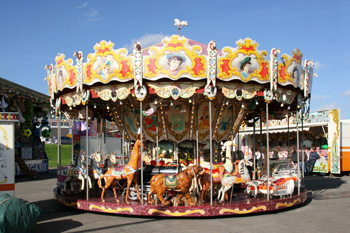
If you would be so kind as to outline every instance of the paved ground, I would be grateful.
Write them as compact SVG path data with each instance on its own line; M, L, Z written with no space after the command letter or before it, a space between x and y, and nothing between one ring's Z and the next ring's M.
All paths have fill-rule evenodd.
M16 188L15 196L33 203L37 205L41 208L41 215L34 232L49 232L53 233L60 232L136 232L140 233L157 232L177 233L181 232L257 232L261 233L282 232L319 232L330 232L334 233L339 232L349 232L350 226L350 176L335 177L323 176L310 176L306 177L305 183L309 191L307 202L300 207L282 211L269 213L229 217L199 219L187 218L176 219L172 218L153 218L121 216L88 212L70 208L58 204L53 194L53 189L56 185L56 170L50 170L47 174L42 174L35 180L28 177L16 177Z

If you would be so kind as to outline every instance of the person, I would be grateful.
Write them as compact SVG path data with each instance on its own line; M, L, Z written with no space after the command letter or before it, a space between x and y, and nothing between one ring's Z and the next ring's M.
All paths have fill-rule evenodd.
M300 152L299 163L299 167L301 172L305 171L304 172L304 175L308 174L307 173L308 157L308 155L307 150L304 150L303 157L304 157L303 159Z
M180 67L186 60L185 56L179 53L173 53L175 54L171 54L167 55L168 62L170 74L173 75L177 75L178 72Z
M240 66L241 73L244 78L246 78L250 75L249 72L250 67L251 63L251 57L247 57L243 59Z
M310 175L313 171L314 165L316 161L316 160L320 158L320 156L316 151L316 149L314 145L311 149L309 157L308 168L308 172Z
M101 77L103 80L107 80L109 76L110 69L111 63L111 61L107 61L103 62L100 64L98 69L99 69Z
M297 161L297 155L296 150L293 149L291 152L292 156L292 162L295 164L297 164L298 159Z

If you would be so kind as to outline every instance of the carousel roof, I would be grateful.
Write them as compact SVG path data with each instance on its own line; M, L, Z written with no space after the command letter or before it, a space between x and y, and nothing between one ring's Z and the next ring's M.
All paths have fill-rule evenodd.
M140 124L140 105L142 101L143 128L149 140L155 140L156 134L161 139L177 141L193 140L197 133L200 141L209 140L209 109L211 112L214 140L219 141L236 134L241 123L248 118L256 117L252 112L264 112L255 103L271 102L273 116L278 118L291 109L296 109L299 104L307 99L311 91L313 71L313 63L309 61L302 62L303 53L298 49L292 50L292 55L282 54L279 60L280 49L272 48L268 59L268 51L258 50L258 43L250 38L239 39L234 47L226 46L218 50L215 41L210 41L208 45L177 35L165 38L159 43L144 49L140 43L135 43L133 53L129 54L126 48L115 49L111 41L102 41L94 46L94 53L88 54L85 63L82 51L74 53L76 63L71 59L66 60L64 54L58 54L55 59L56 65L47 65L47 78L52 104L57 110L61 109L74 118L81 107L87 103L97 108L90 108L90 113L97 117L103 116L115 121L120 129L126 129L129 138L135 138ZM107 105L111 110L107 112ZM209 106L210 101L213 105Z

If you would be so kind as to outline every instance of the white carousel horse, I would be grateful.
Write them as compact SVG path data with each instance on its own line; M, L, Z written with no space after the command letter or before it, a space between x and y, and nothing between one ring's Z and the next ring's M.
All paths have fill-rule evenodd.
M294 183L296 179L296 177L285 177L279 178L277 179L273 177L269 177L269 188L267 188L267 178L268 177L264 176L259 180L255 180L248 182L247 183L246 193L253 195L255 197L259 194L267 195L269 189L269 195L274 196L279 196L281 199L283 196L287 196L291 197L294 191L295 184Z
M237 172L236 170L235 175L229 175L221 179L221 187L218 193L218 199L220 203L224 201L225 194L234 184L245 183L250 181L251 179L247 166L251 166L254 164L253 163L247 160L243 159L238 162L238 174L236 174Z
M102 157L101 153L100 152L96 152L91 155L90 156L90 164L91 166L89 167L91 172L89 175L90 175L92 179L97 181L103 173L103 169L101 165ZM93 182L94 184L96 183L94 182Z
M87 184L90 189L92 186L91 180L89 176L87 176L87 167L85 161L85 152L83 151L81 151L77 159L76 165L74 165L70 168L69 168L67 172L67 176L64 182L64 192L66 192L67 184L69 182L70 182L71 192L74 191L73 185L73 181L78 180L82 181L81 182L81 190L84 190L85 186L85 179L87 179L88 184Z
M234 141L227 141L224 143L221 142L221 154L223 155L224 152L226 152L225 155L225 162L223 165L225 169L228 173L231 173L233 170L233 164L231 160L231 148L236 145L232 142ZM210 170L211 163L210 162L202 161L201 160L200 165L201 167L205 169L209 169Z
M226 160L224 164L217 168L212 170L212 179L214 184L220 184L221 180L224 175L225 171L227 173L231 173L233 170L233 164L231 160L231 150L235 144L231 141L226 141L225 143L221 143L222 149L221 151L222 155L225 151L225 160ZM209 176L211 163L201 161L200 165L206 169L204 173L200 175L199 176L199 184L201 192L200 200L204 203L204 197L205 193L209 190L210 186L210 174Z
M273 196L280 196L281 199L284 196L290 196L293 194L295 183L298 179L298 172L294 168L287 164L280 164L275 168L273 172L272 177L269 177L269 194ZM259 194L267 195L267 176L263 176L262 178L257 180L253 180L247 183L247 187L246 192L254 196L255 197Z

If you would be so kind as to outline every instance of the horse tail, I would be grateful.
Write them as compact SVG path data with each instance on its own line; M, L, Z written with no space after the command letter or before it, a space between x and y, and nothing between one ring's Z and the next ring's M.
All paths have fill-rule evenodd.
M202 176L200 174L197 179L197 183L200 191L204 190L203 189L202 185L201 184L201 180Z

